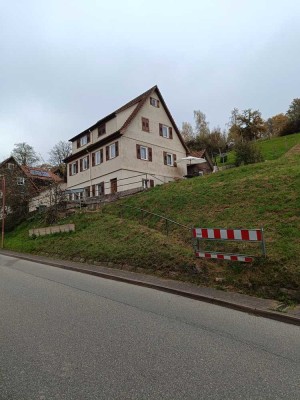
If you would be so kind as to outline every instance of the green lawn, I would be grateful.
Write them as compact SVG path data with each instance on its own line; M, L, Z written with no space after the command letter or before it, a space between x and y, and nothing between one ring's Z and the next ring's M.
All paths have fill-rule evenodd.
M300 288L300 152L295 150L275 160L228 170L205 176L159 186L142 193L103 207L102 211L94 212L83 212L61 220L60 223L75 222L77 232L69 234L60 234L33 239L28 238L28 228L41 226L41 222L37 218L22 225L7 235L5 248L69 259L83 259L90 262L113 262L126 269L143 271L220 288L285 300L287 295L282 294L281 288L287 288L296 291ZM251 228L264 227L268 256L266 260L259 258L252 264L246 264L195 259L191 243L191 235L189 230L175 225L171 228L169 236L165 236L165 222L156 217L144 215L143 220L139 211L129 208L120 215L120 204L142 208L168 217L186 226L233 228ZM260 247L234 243L230 245L221 245L220 250L259 255Z
M289 135L281 137L276 137L269 139L260 140L256 142L257 147L259 148L265 160L274 160L280 157L284 154L294 146L300 143L300 132L295 134ZM221 163L219 156L217 159L218 166L226 165L230 165L234 164L235 160L235 155L233 151L228 152L228 158L226 163Z
M280 157L294 146L300 143L300 133L296 133L298 134L294 134L281 137L275 137L269 140L258 141L257 144L263 155L265 160L274 160Z

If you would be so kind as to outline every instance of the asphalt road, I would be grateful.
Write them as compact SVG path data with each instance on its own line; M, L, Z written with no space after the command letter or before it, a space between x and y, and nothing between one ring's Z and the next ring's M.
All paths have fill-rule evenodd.
M249 315L236 311L150 289L108 280L0 255L0 400L115 399L223 399L300 399L300 327Z

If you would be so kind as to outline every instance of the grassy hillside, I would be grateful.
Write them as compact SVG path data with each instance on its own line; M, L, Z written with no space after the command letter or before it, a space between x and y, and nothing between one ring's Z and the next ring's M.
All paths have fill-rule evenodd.
M83 212L61 220L61 223L72 222L76 223L76 232L69 234L58 234L48 237L28 239L28 228L38 226L42 224L37 218L20 226L13 232L7 235L6 247L15 250L51 255L55 257L92 262L109 262L119 264L123 268L159 274L163 276L192 281L196 283L263 296L283 299L292 298L300 287L300 144L276 160L237 168L210 175L156 187L148 191L107 206L97 212ZM194 259L189 229L173 226L168 237L164 234L165 224L158 217L145 216L141 220L141 213L128 207L120 216L120 204L142 208L156 213L165 215L187 226L234 228L249 228L264 227L268 256L266 260L258 259L252 265L246 264ZM258 254L259 250L256 245L250 247L233 244L219 249Z
M259 148L265 160L273 160L277 159L283 155L293 147L298 144L300 144L300 133L296 133L298 134L294 134L281 137L276 137L269 139L260 140L256 142L257 147ZM228 153L228 157L227 161L224 165L225 165L234 164L235 160L234 151ZM223 165L219 159L217 160L219 166Z

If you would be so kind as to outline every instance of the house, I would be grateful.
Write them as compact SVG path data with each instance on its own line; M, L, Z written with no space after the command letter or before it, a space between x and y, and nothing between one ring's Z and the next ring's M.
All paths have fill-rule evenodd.
M6 196L7 212L10 214L26 214L28 210L28 204L32 203L32 199L38 196L43 192L53 186L53 184L60 184L64 180L50 170L43 168L20 165L12 155L0 164L0 174L4 175L6 179Z
M214 170L214 165L206 149L198 151L191 151L191 156L204 159L207 161L202 163L189 165L187 167L187 175L190 176L198 176L200 175L212 173Z
M87 129L70 139L72 143L72 154L64 160L67 165L67 184L68 192L81 193L87 197L91 197L123 191L129 191L134 189L150 187L182 178L187 172L187 167L185 163L176 162L187 155L188 150L172 116L157 86L155 86L103 118Z

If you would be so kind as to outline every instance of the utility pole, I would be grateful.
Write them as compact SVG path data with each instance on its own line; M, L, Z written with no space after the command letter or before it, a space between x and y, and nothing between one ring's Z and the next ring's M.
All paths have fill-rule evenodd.
M5 221L5 204L6 188L5 177L6 176L2 175L2 230L1 247L3 250L4 246L4 239Z

